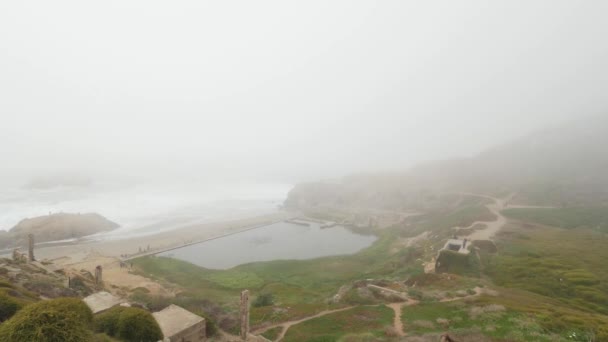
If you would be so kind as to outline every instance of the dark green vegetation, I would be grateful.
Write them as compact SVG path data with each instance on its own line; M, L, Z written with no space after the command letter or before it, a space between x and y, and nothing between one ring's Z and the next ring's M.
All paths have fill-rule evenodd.
M9 319L18 311L26 305L37 301L37 295L21 287L6 281L0 280L0 323Z
M90 329L92 322L92 314L88 307L79 299L64 298L40 302L28 305L19 311L9 320L0 326L0 340L8 342L36 341L47 342L74 342L89 341L93 339L93 335Z
M21 303L14 298L10 296L4 294L0 294L0 322L3 322L11 317L22 307Z
M13 268L19 269L19 282L12 277L6 280L0 280L0 341L81 341L90 342L143 341L158 341L160 334L158 326L149 312L138 309L128 309L138 313L117 321L115 339L103 333L94 334L95 326L92 314L88 307L80 299L73 297L60 297L52 300L40 301L40 296L61 296L62 294L75 295L75 292L63 287L58 279L52 275L44 274L42 270L30 264L15 263L7 259L1 261ZM129 335L135 332L135 336Z
M556 227L569 229L581 227L608 233L608 207L573 207L571 208L521 208L507 209L502 212L505 216L522 221Z
M443 250L440 253L437 259L437 265L436 270L439 272L443 272L479 277L479 261L477 256L473 253L465 254L453 251Z
M261 335L266 338L272 341L276 340L277 338L280 334L283 328L281 327L274 327L276 328L269 329L262 334Z
M313 319L294 326L290 328L285 336L284 341L336 341L340 338L348 334L359 334L366 333L381 337L385 336L385 328L392 325L394 314L392 309L382 306L367 307L362 306Z
M259 307L270 306L274 304L274 297L272 293L262 293L256 297L252 304L255 307Z
M96 316L94 320L95 328L96 332L102 332L110 336L115 337L128 342L154 342L162 339L162 333L157 323L153 317L148 311L137 308L118 306Z

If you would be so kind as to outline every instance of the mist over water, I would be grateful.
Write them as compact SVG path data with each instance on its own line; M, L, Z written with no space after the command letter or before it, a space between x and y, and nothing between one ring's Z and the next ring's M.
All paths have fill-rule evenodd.
M105 234L109 238L131 237L135 234L147 234L175 228L191 224L236 219L275 212L286 196L292 185L286 184L256 184L236 183L222 184L170 183L166 182L159 184L140 184L127 186L116 183L94 183L90 186L76 187L61 186L48 189L30 189L22 187L6 187L0 191L0 229L7 231L23 219L60 212L71 213L80 213L95 212L119 224L120 228Z

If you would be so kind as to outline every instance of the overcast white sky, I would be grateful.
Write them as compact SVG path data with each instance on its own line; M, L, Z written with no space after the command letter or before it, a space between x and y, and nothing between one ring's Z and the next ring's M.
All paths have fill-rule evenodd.
M142 1L114 1L1 1L0 6L0 137L1 175L6 179L59 172L75 172L93 175L150 175L246 179L293 182L365 171L403 168L423 160L468 156L548 124L606 112L608 76L608 1Z

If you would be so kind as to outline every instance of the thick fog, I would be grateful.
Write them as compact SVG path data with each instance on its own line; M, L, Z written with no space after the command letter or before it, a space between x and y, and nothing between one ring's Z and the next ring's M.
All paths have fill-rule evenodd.
M602 1L265 1L5 1L0 4L0 146L2 182L20 182L50 174L82 175L94 178L229 180L290 183L366 171L404 168L421 161L473 155L488 147L546 126L588 115L605 114L608 62L608 2Z

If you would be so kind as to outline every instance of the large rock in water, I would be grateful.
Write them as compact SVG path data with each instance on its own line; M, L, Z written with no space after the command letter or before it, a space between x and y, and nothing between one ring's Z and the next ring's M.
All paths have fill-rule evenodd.
M21 221L14 227L5 234L0 234L0 246L5 248L15 246L23 246L27 245L28 234L34 234L36 242L43 242L77 238L105 231L110 231L120 226L96 213L77 214L63 213L59 213L38 217L25 219Z

